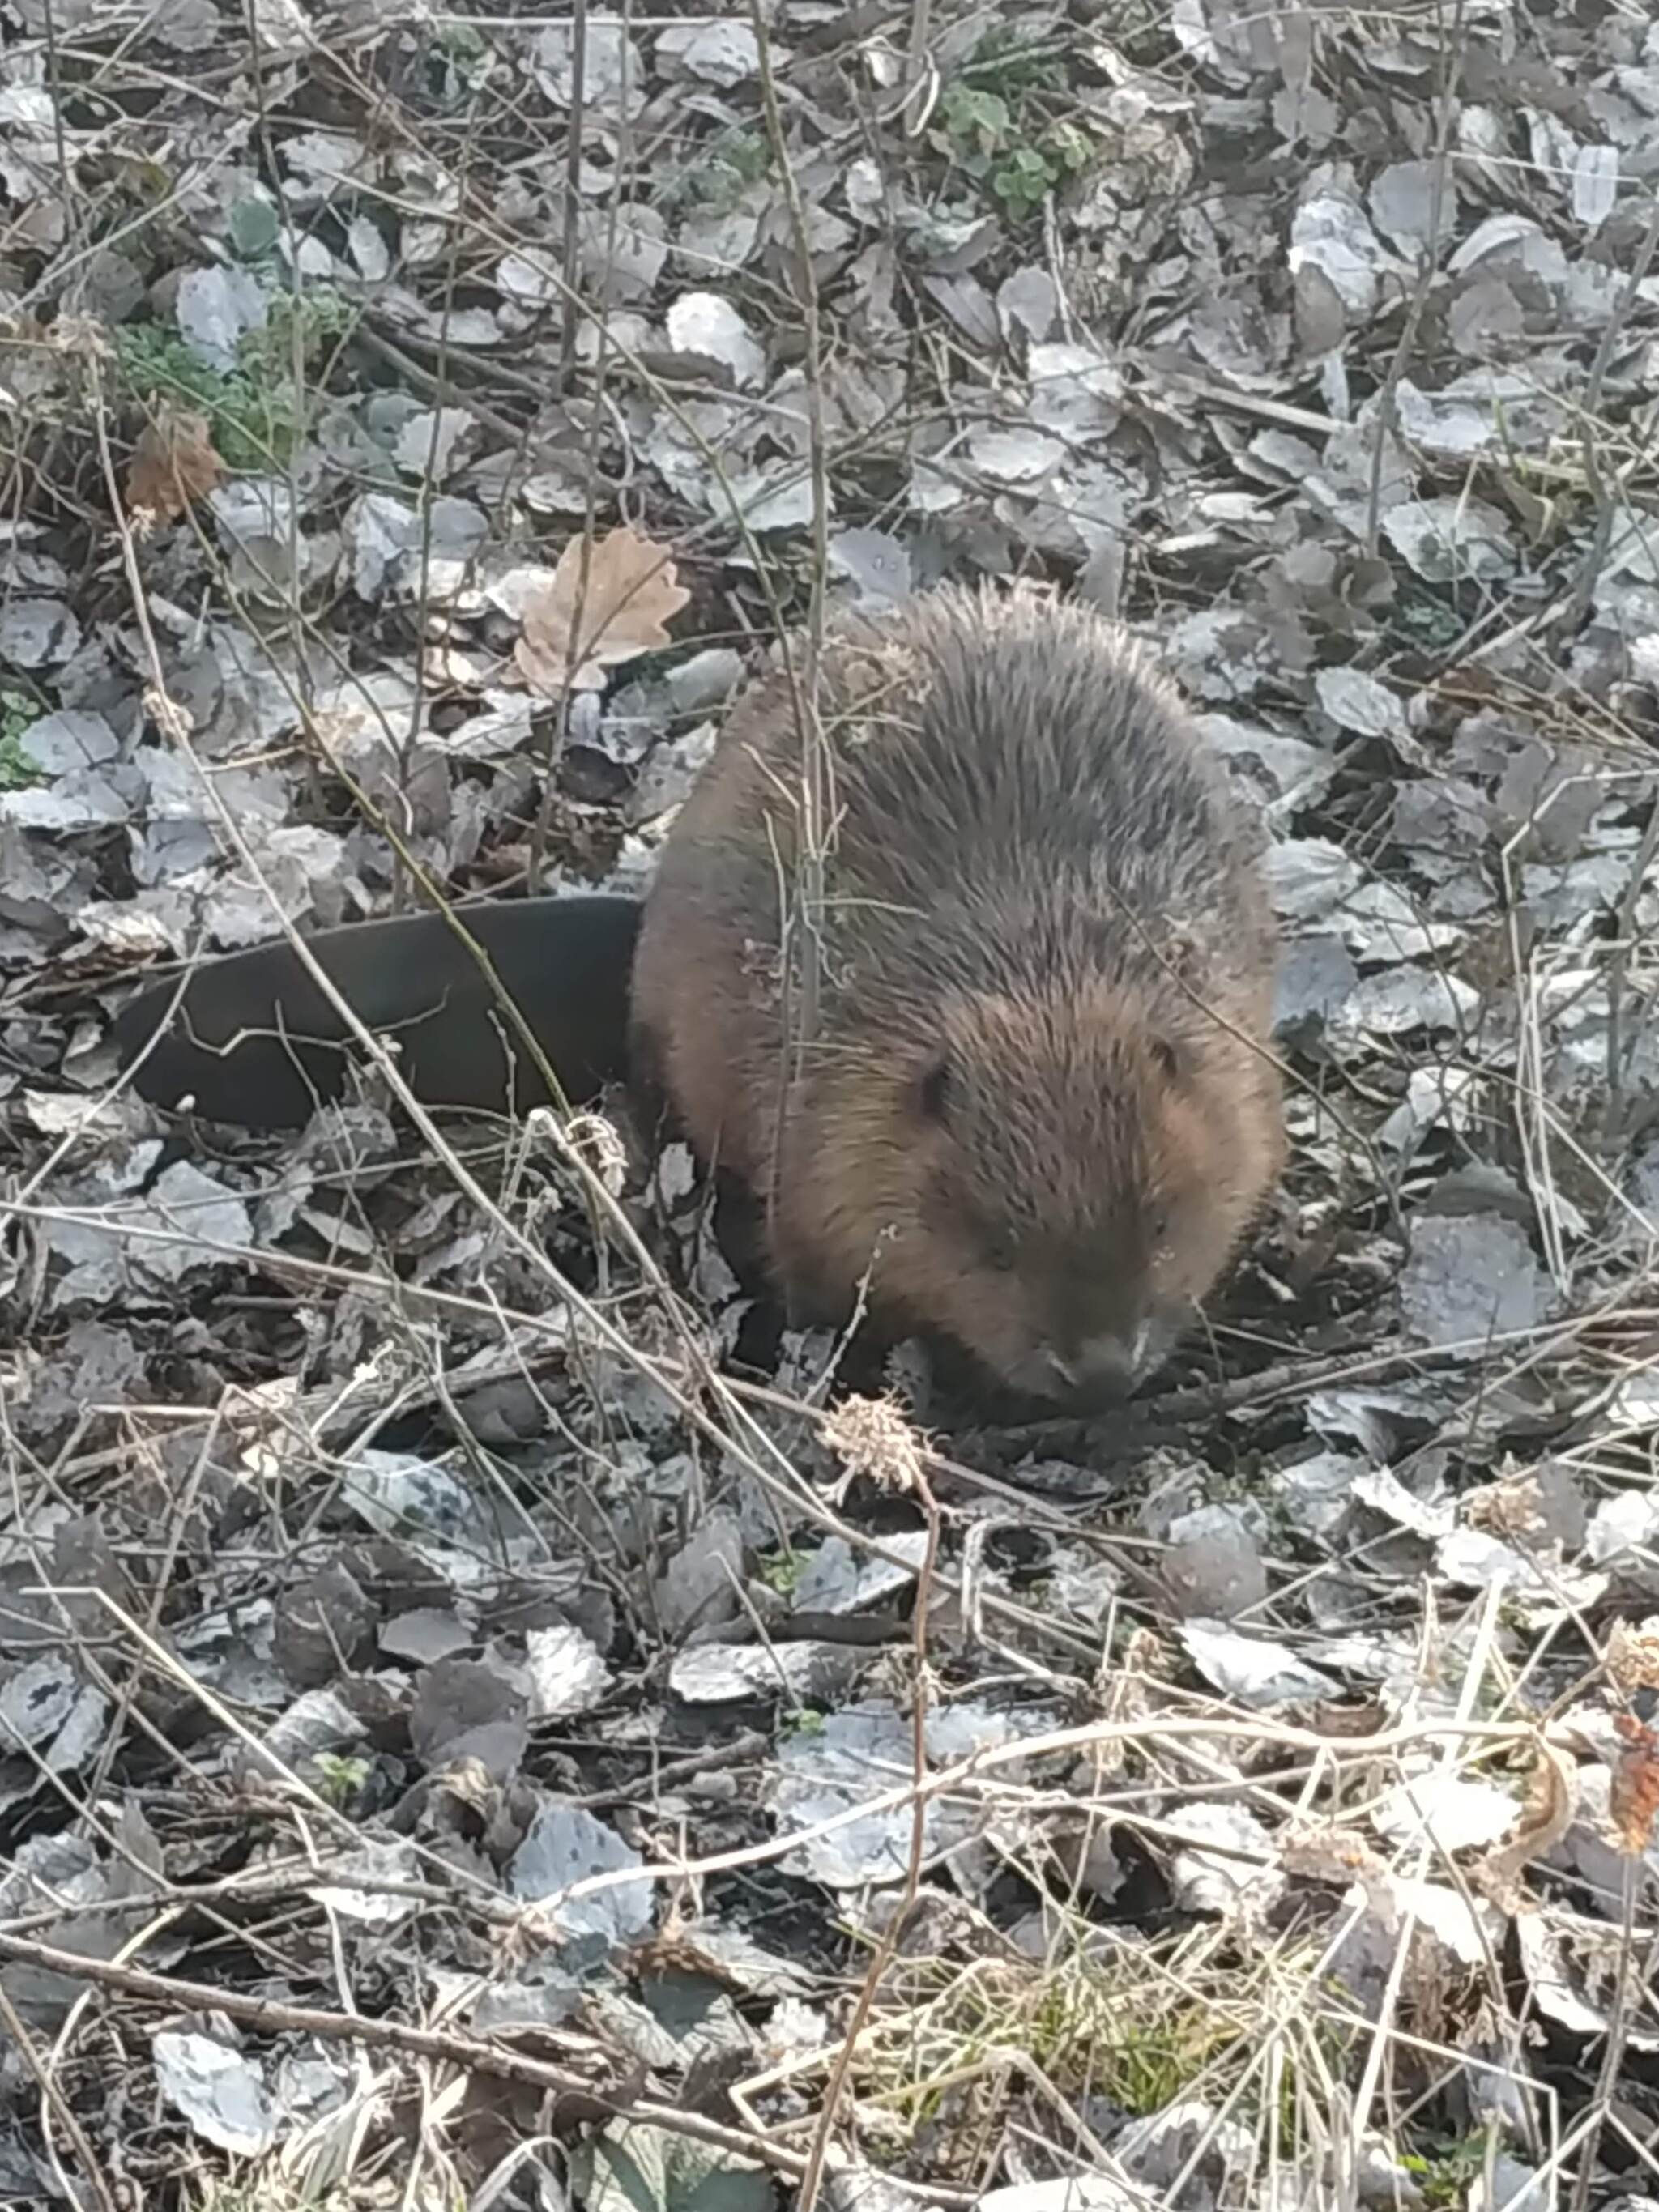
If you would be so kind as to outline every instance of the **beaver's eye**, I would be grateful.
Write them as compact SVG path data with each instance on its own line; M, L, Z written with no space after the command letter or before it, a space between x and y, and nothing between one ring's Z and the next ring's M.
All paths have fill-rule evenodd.
M1151 1216L1148 1226L1151 1243L1155 1247L1162 1244L1168 1236L1171 1222L1171 1209L1166 1205L1155 1208Z
M945 1121L948 1115L951 1084L950 1062L941 1058L924 1072L917 1089L918 1107L924 1118L938 1122Z

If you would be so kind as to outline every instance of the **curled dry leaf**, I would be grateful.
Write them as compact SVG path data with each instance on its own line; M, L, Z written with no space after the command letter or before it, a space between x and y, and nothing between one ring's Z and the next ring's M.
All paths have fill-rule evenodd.
M1529 1779L1516 1833L1507 1842L1487 1853L1477 1864L1476 1881L1482 1892L1508 1911L1518 1911L1524 1899L1520 1879L1526 1866L1547 1854L1566 1833L1574 1819L1577 1801L1577 1772L1569 1760L1553 1746L1540 1740L1537 1746L1538 1758Z
M1613 1773L1609 1808L1619 1844L1631 1857L1640 1857L1651 1844L1656 1814L1659 1814L1659 1735L1630 1714L1617 1715L1614 1725L1624 1744Z
M584 539L574 537L567 544L550 581L526 598L515 664L531 689L548 697L602 687L605 669L669 645L668 623L687 603L690 593L678 583L676 567L665 549L623 525L587 548L584 578Z
M1641 1622L1615 1621L1608 1634L1606 1662L1610 1680L1626 1694L1659 1687L1659 1618L1651 1617Z
M225 477L225 465L213 446L207 418L198 414L165 408L143 429L135 446L127 473L126 495L131 507L147 510L163 521L175 520L196 501L211 492Z
M1372 1846L1352 1830L1333 1826L1293 1827L1280 1845L1279 1863L1288 1875L1336 1885L1358 1882L1367 1887L1380 1881L1386 1872L1386 1863Z

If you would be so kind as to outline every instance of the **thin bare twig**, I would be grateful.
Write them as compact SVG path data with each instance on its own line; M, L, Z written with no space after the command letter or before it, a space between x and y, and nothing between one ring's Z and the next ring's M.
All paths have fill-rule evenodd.
M578 294L577 274L580 234L581 155L586 106L586 75L588 13L587 0L572 0L570 27L571 93L567 131L562 253L565 302L560 333L559 382L561 392L568 392L574 380L579 319L574 302Z
M823 407L823 364L818 293L805 212L789 156L772 65L770 38L762 0L750 0L750 18L757 41L762 105L771 154L781 179L789 217L805 340L804 376L812 496L812 551L809 611L802 664L797 674L785 644L800 757L793 914L782 916L785 993L773 1152L766 1200L769 1217L775 1206L789 1097L819 1031L828 850L835 813L833 760L823 730L819 696L827 570L828 478Z
M1456 0L1449 34L1443 35L1440 50L1443 73L1431 175L1428 236L1424 245L1419 276L1401 332L1377 396L1376 433L1371 455L1364 545L1368 558L1376 559L1378 549L1383 470L1387 453L1398 426L1397 387L1413 354L1438 266L1449 160L1449 143L1459 109L1455 95L1462 67L1461 40L1464 0Z

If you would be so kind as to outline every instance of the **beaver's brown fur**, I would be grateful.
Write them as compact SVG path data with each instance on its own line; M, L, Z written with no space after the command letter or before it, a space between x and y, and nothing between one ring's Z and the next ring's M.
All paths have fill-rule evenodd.
M1279 1082L1267 1056L1275 945L1250 826L1176 696L1125 635L1084 607L946 589L918 599L884 623L849 622L825 647L817 697L834 770L836 821L823 908L819 1032L792 1080L783 1071L780 895L795 866L799 744L786 678L774 672L742 697L668 839L641 923L632 1001L638 1052L701 1156L733 1171L767 1204L769 1256L798 1310L843 1316L868 1272L872 1312L896 1329L944 1332L1014 1389L1056 1398L1120 1389L1154 1366L1222 1268L1278 1170L1283 1146Z

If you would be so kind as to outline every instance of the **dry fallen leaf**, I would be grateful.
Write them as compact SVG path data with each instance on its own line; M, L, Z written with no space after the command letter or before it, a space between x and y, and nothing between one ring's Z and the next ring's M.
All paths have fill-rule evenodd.
M1538 1757L1529 1776L1516 1832L1508 1841L1484 1854L1473 1869L1474 1881L1481 1893L1510 1913L1519 1910L1525 1898L1521 1876L1529 1864L1545 1856L1566 1833L1575 1817L1577 1802L1577 1771L1569 1760L1551 1744L1539 1741Z
M1369 1886L1386 1874L1386 1861L1357 1832L1334 1824L1294 1827L1287 1832L1279 1847L1279 1863L1287 1875L1338 1886L1355 1881Z
M1613 1623L1607 1635L1607 1665L1609 1680L1626 1695L1659 1687L1659 1618L1651 1617L1641 1622L1622 1621Z
M145 508L164 522L178 519L194 501L212 491L223 478L226 467L213 445L207 419L198 414L164 410L147 424L137 441L128 470L126 489L128 502L134 509Z
M523 633L514 653L518 667L530 688L546 696L601 688L605 669L670 644L666 623L688 603L690 592L678 584L676 567L663 548L623 525L590 546L584 587L582 538L574 538L567 544L550 582L526 599Z
M1659 1736L1629 1714L1615 1715L1614 1725L1624 1744L1613 1773L1609 1809L1620 1847L1633 1858L1644 1856L1651 1843L1655 1818L1659 1811Z

